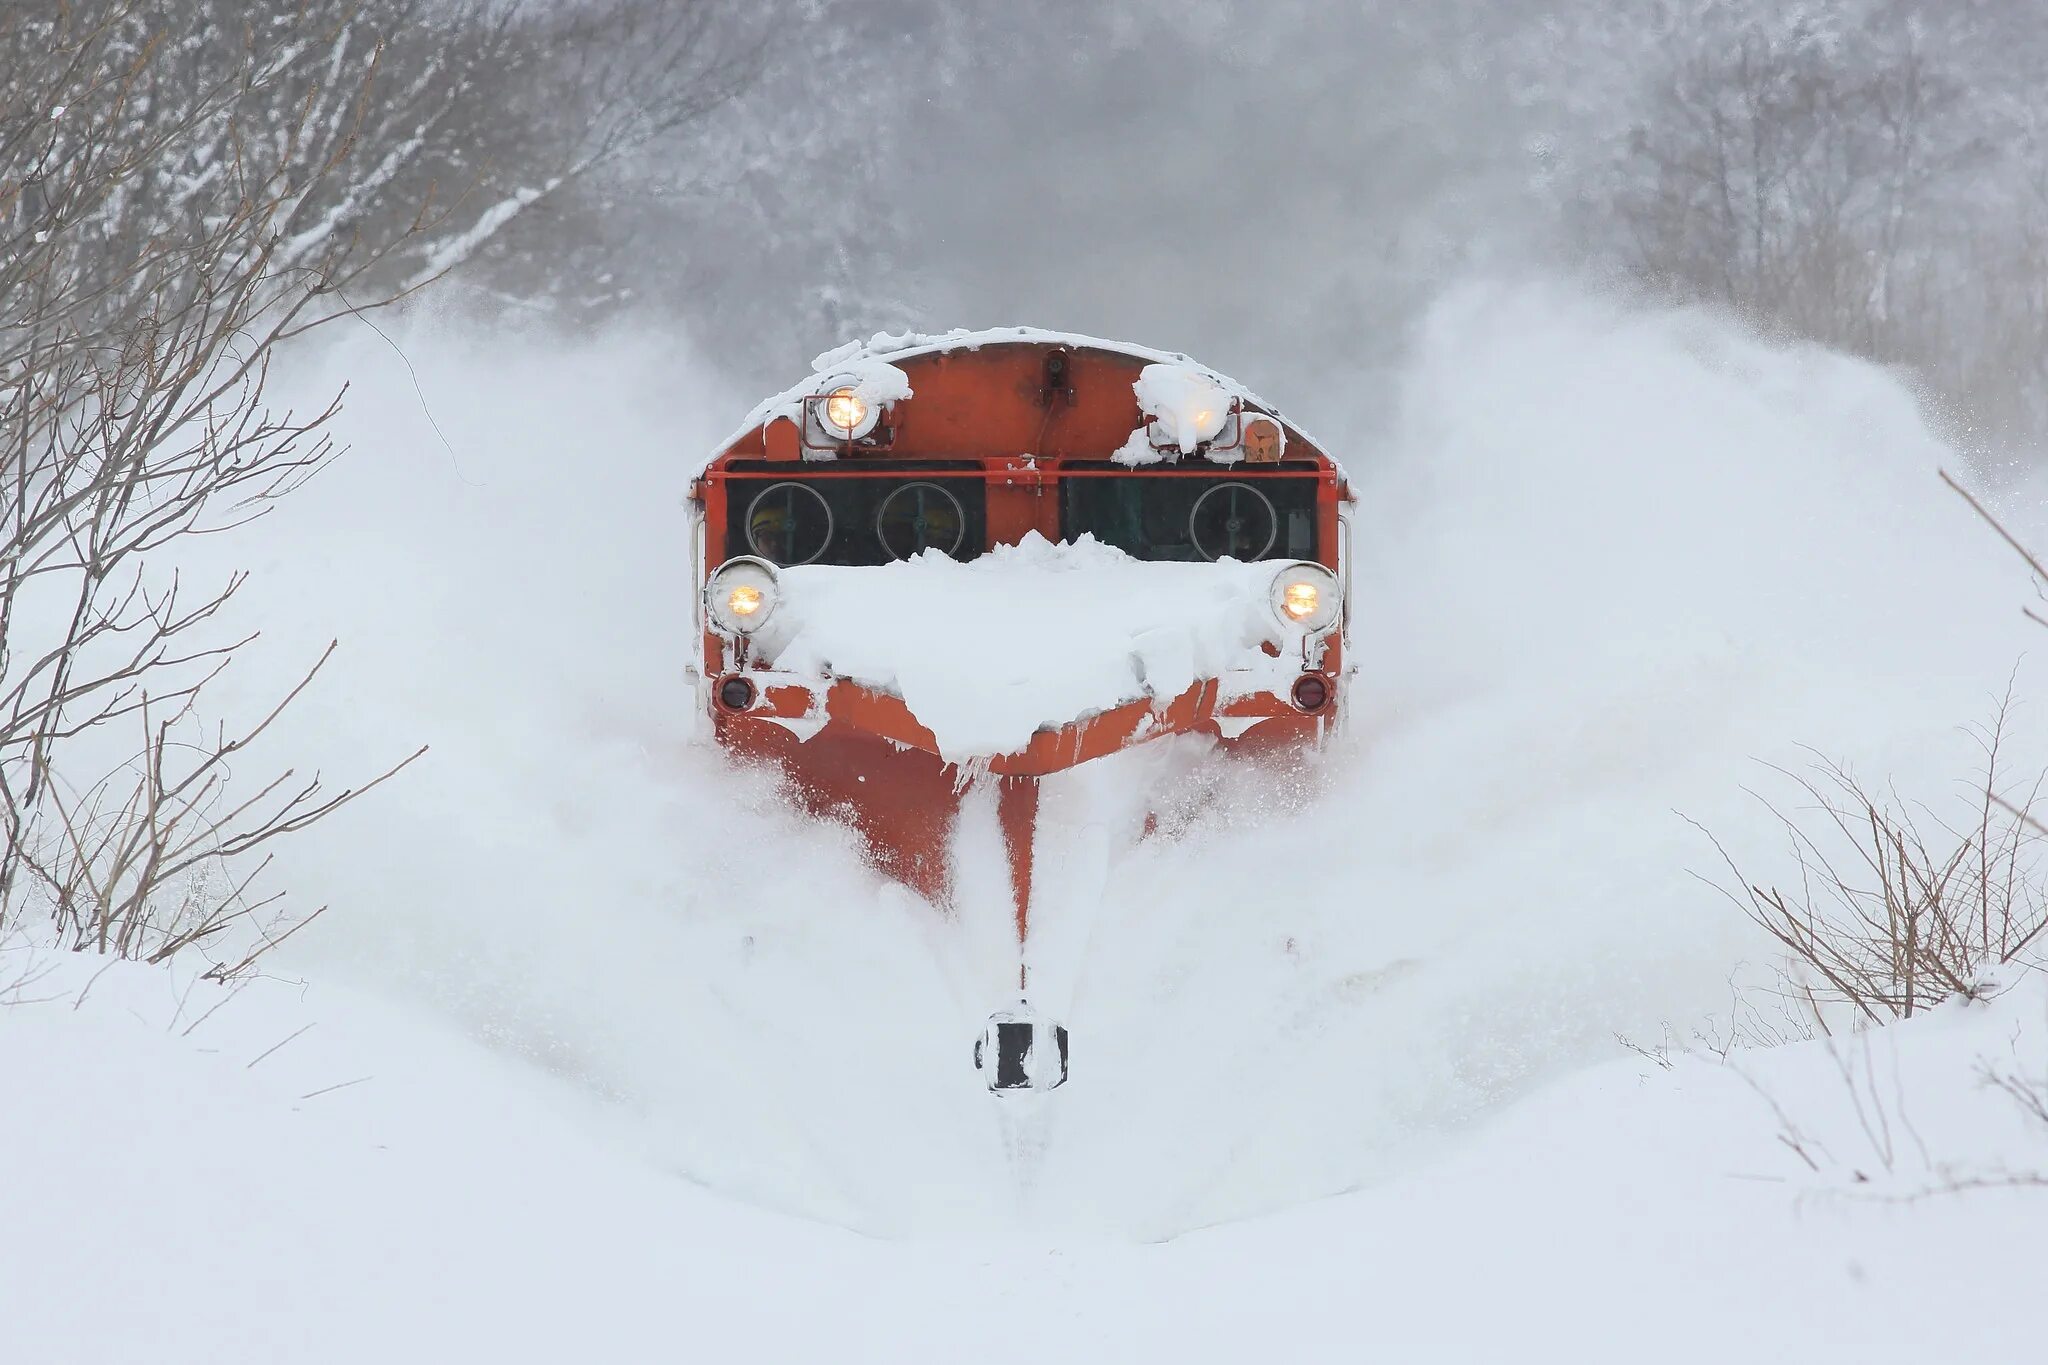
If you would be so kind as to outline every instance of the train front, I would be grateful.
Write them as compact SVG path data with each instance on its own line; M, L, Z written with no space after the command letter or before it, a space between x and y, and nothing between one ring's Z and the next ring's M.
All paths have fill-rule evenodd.
M779 764L794 799L816 815L850 822L881 870L956 914L978 911L955 903L950 842L965 802L992 801L1006 854L1019 1002L993 1017L973 1054L993 1090L1047 1090L1067 1078L1067 1032L1030 1009L1032 871L1041 779L1137 745L1188 735L1238 754L1305 749L1326 736L1343 707L1347 488L1333 459L1239 385L1182 357L1090 339L1008 329L847 347L819 358L813 379L762 405L705 466L690 489L702 650L698 693L718 742L734 755Z

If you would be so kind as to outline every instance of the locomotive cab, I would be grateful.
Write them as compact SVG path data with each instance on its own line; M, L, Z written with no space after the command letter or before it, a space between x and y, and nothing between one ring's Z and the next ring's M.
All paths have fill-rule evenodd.
M1008 329L931 338L882 338L820 356L813 378L760 406L711 457L690 487L701 643L698 696L718 743L738 756L779 764L794 798L817 815L851 822L878 868L943 907L953 907L948 842L963 803L991 786L1007 860L1018 954L1015 990L1029 990L1032 871L1040 782L1050 775L1168 735L1201 735L1232 753L1313 747L1341 713L1347 622L1345 484L1336 462L1301 431L1236 383L1181 356L1089 339ZM853 573L877 590L891 583L1033 555L1054 557L1066 583L1095 575L1131 601L1189 589L1249 604L1238 616L1257 622L1221 668L1144 668L1073 714L1033 715L1024 730L967 746L914 704L885 661L848 665L859 639L824 654L791 643L838 602L830 590ZM995 1018L977 1051L992 1089L1044 1089L1066 1078L1066 1030L1023 1007ZM1056 1035L1058 1066L1032 1064L1030 1085L1017 1085L1019 1047L1044 1062Z

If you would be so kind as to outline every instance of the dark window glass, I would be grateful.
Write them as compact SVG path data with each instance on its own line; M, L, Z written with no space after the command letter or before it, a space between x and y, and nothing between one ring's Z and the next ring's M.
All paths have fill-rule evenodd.
M837 519L827 498L813 486L794 482L780 482L758 487L747 501L743 538L747 551L784 566L814 562L824 554L834 538Z
M736 461L729 472L774 474L771 478L733 478L727 484L727 553L756 554L780 566L814 563L837 565L878 565L932 550L963 560L979 556L986 541L985 486L980 478L947 477L948 468L892 464L886 473L829 476L807 475L787 465Z
M882 496L875 517L878 542L891 559L906 559L932 548L957 558L966 540L967 518L963 503L957 495L939 483L917 480L896 485Z
M1140 559L1198 562L1228 557L1241 560L1317 558L1315 477L1217 474L1213 477L1166 476L1140 471L1125 475L1062 478L1062 535L1070 540L1085 532Z

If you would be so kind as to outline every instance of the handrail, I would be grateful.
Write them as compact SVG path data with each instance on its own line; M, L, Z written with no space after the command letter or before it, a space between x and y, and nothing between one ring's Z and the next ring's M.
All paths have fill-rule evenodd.
M959 469L904 468L895 462L879 461L860 469L815 469L803 467L805 462L770 470L707 469L699 477L706 482L850 478L904 478L1020 481L1032 478L1043 483L1065 478L1146 478L1315 479L1334 484L1336 472L1326 468L1226 465L1192 469L1185 468L1159 469L1149 466L1077 469L1057 465L1028 467L963 462Z
M1343 580L1341 616L1341 638L1348 667L1351 656L1351 621L1353 578L1352 555L1352 532L1350 515L1344 505L1340 504L1337 510L1339 533L1339 551Z

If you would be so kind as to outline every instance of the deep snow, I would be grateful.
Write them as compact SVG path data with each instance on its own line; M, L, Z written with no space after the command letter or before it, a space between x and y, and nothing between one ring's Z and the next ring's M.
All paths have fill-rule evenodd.
M307 1224L245 1212L228 1238L272 1300L333 1323L343 1303L384 1305L335 1341L418 1312L473 1319L496 1294L522 1311L487 1328L509 1358L583 1338L632 1359L678 1320L739 1324L764 1355L933 1348L1021 1360L1081 1342L1092 1355L1327 1353L1349 1341L1478 1356L1510 1342L1657 1344L1659 1359L1847 1339L1901 1359L1943 1330L1995 1340L2031 1215L2010 1191L1898 1207L1826 1204L1730 1172L1784 1173L1768 1110L1735 1076L1684 1070L1642 1082L1615 1043L1726 1008L1731 974L1767 965L1745 928L1688 870L1713 868L1694 815L1753 866L1783 874L1780 833L1744 790L1808 744L1938 798L1973 757L1957 726L1983 718L2030 637L2017 614L2024 579L1933 475L1951 462L1894 378L1818 351L1769 348L1704 315L1629 312L1564 289L1479 287L1447 297L1417 340L1397 411L1354 415L1338 393L1303 415L1329 433L1360 494L1352 735L1304 771L1229 769L1186 743L1140 750L1061 778L1048 789L1033 998L1074 1028L1075 1079L1045 1106L995 1110L966 1052L1011 977L991 811L968 812L962 906L951 921L864 869L844 833L794 817L766 782L691 744L683 478L738 406L708 365L667 339L619 336L572 346L467 338L425 324L400 339L432 414L397 356L370 335L287 377L293 393L356 379L341 429L357 448L242 541L200 547L257 571L239 610L266 633L237 689L252 706L336 632L344 653L267 744L343 779L431 741L417 770L283 850L276 881L331 912L275 964L316 981L313 1037L364 1031L321 1075L399 1077L320 1098L369 1105L400 1178L343 1142L346 1176L298 1181L272 1156L290 1101L241 1102L153 1044L162 1113L188 1113L182 1075L228 1114L278 1112L189 1130L310 1201ZM30 1079L90 1126L122 1101L75 1074L101 1042L40 1041ZM135 1219L132 1252L182 1293L185 1202ZM147 1172L122 1170L73 1228L111 1227ZM1801 1101L1828 1104L1814 1063L1773 1059ZM1740 1306L1730 1317L1673 1336L1668 1319L1707 1299ZM249 1056L298 1025L266 1014L235 1045ZM1900 1285L1933 1274L1941 1310L1916 1317ZM279 1248L329 1221L340 1229L300 1263ZM43 1331L68 1331L77 1299L42 1297ZM1158 1247L1131 1245L1267 1213Z
M1340 1359L1724 1362L1731 1359L1891 1362L2027 1359L2048 1189L1923 1192L2043 1147L2003 1098L1968 1082L1982 1054L2048 1072L2048 994L2040 977L1989 1006L1952 1007L1844 1050L1839 1060L1870 1069L1900 1125L1892 1173L1872 1159L1837 1061L1819 1044L1661 1070L1629 1058L1575 1076L1489 1120L1419 1170L1346 1196L1152 1245L979 1239L941 1244L879 1240L734 1204L620 1144L620 1116L450 1032L436 1018L332 988L259 983L233 1000L167 972L61 957L0 1020L0 1153L0 1322L9 1360L40 1362L743 1360L762 1362ZM1813 1177L1787 1152L1762 1093L1790 1096L1809 1132L1834 1143L1841 1164ZM1957 1173L1928 1170L1918 1141L1959 1161Z
M1715 895L1687 874L1716 865L1691 815L1764 871L1784 866L1777 828L1744 791L1809 744L1929 797L1945 793L1974 757L1967 737L2029 643L2016 566L1933 476L1949 460L1892 377L1819 351L1773 349L1701 314L1630 313L1558 288L1477 288L1446 298L1417 342L1401 405L1336 442L1359 492L1351 736L1308 772L1233 771L1175 744L1075 771L1047 790L1033 1001L1073 1027L1077 1062L1025 1201L966 1052L1015 977L991 811L971 809L963 829L963 909L951 922L864 869L844 834L781 809L770 784L691 744L683 478L736 404L674 343L624 336L572 348L477 342L427 327L404 339L434 421L397 356L369 335L295 385L356 379L342 429L357 449L261 526L244 618L264 625L263 658L297 663L339 632L344 652L273 747L345 777L427 740L435 749L402 781L282 851L279 882L337 907L294 947L290 967L398 992L631 1112L646 1144L711 1186L891 1236L1025 1226L1155 1236L1357 1185L1429 1156L1449 1134L1543 1079L1614 1055L1614 1040L1725 1008L1731 972L1767 958ZM859 1065L828 1062L821 1039L860 1037Z

